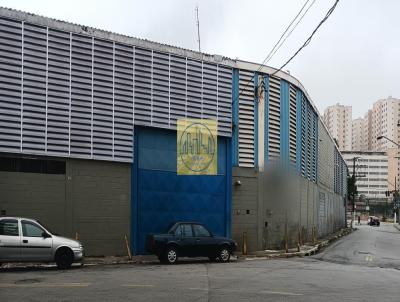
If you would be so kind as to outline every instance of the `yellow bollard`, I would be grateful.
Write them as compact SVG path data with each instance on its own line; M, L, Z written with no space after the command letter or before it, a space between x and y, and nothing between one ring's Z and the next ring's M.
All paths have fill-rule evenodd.
M128 254L129 260L132 260L131 249L130 251L129 243L127 237L127 235L125 235L125 241Z
M75 240L79 240L79 235L77 231L75 235Z

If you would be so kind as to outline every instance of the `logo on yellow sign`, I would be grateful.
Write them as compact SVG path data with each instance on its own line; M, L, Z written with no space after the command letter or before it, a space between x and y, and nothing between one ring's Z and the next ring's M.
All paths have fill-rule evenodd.
M209 119L179 119L177 122L177 173L180 175L217 175L217 121Z

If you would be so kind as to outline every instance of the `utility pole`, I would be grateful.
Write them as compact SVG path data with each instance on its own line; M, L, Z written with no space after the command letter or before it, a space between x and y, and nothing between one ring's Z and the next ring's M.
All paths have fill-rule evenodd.
M395 175L395 182L393 199L394 209L394 223L396 223L396 219L397 205L397 178Z
M355 166L356 160L360 158L361 157L353 157L353 175L352 177L354 182L353 184L352 201L352 205L353 217L352 221L351 226L353 229L353 224L355 221L355 189L356 183Z
M197 39L198 43L198 51L201 52L200 41L200 34L199 23L198 6L196 6L196 23L197 27L198 41Z

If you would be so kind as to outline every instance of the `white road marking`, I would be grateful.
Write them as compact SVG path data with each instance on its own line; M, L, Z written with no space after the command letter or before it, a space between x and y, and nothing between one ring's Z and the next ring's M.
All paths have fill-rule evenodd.
M154 287L154 285L148 284L123 284L120 286L125 287Z
M263 290L265 291L261 291L262 293L271 294L279 295L296 296L303 296L303 294L297 293L288 292L276 291L269 291Z
M91 283L42 283L38 282L40 283L23 284L7 283L0 283L0 288L4 288L19 287L87 287L91 285Z
M280 291L272 291L264 290L259 292L259 293L264 294L283 295L290 296L303 296L303 294L299 293L286 292ZM244 292L240 290L221 289L212 289L213 291L232 292ZM187 289L192 290L207 291L210 289L206 288L189 288Z

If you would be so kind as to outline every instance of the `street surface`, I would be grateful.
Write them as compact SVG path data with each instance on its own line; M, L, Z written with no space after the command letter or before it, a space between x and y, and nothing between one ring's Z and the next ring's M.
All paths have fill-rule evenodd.
M400 233L390 224L382 224L381 227L360 226L359 230L336 242L321 253L312 257L275 260L259 260L237 261L225 264L202 261L183 261L179 264L170 266L153 263L138 265L95 266L77 267L63 272L52 268L38 268L0 269L0 301L172 301L325 301L400 301Z

